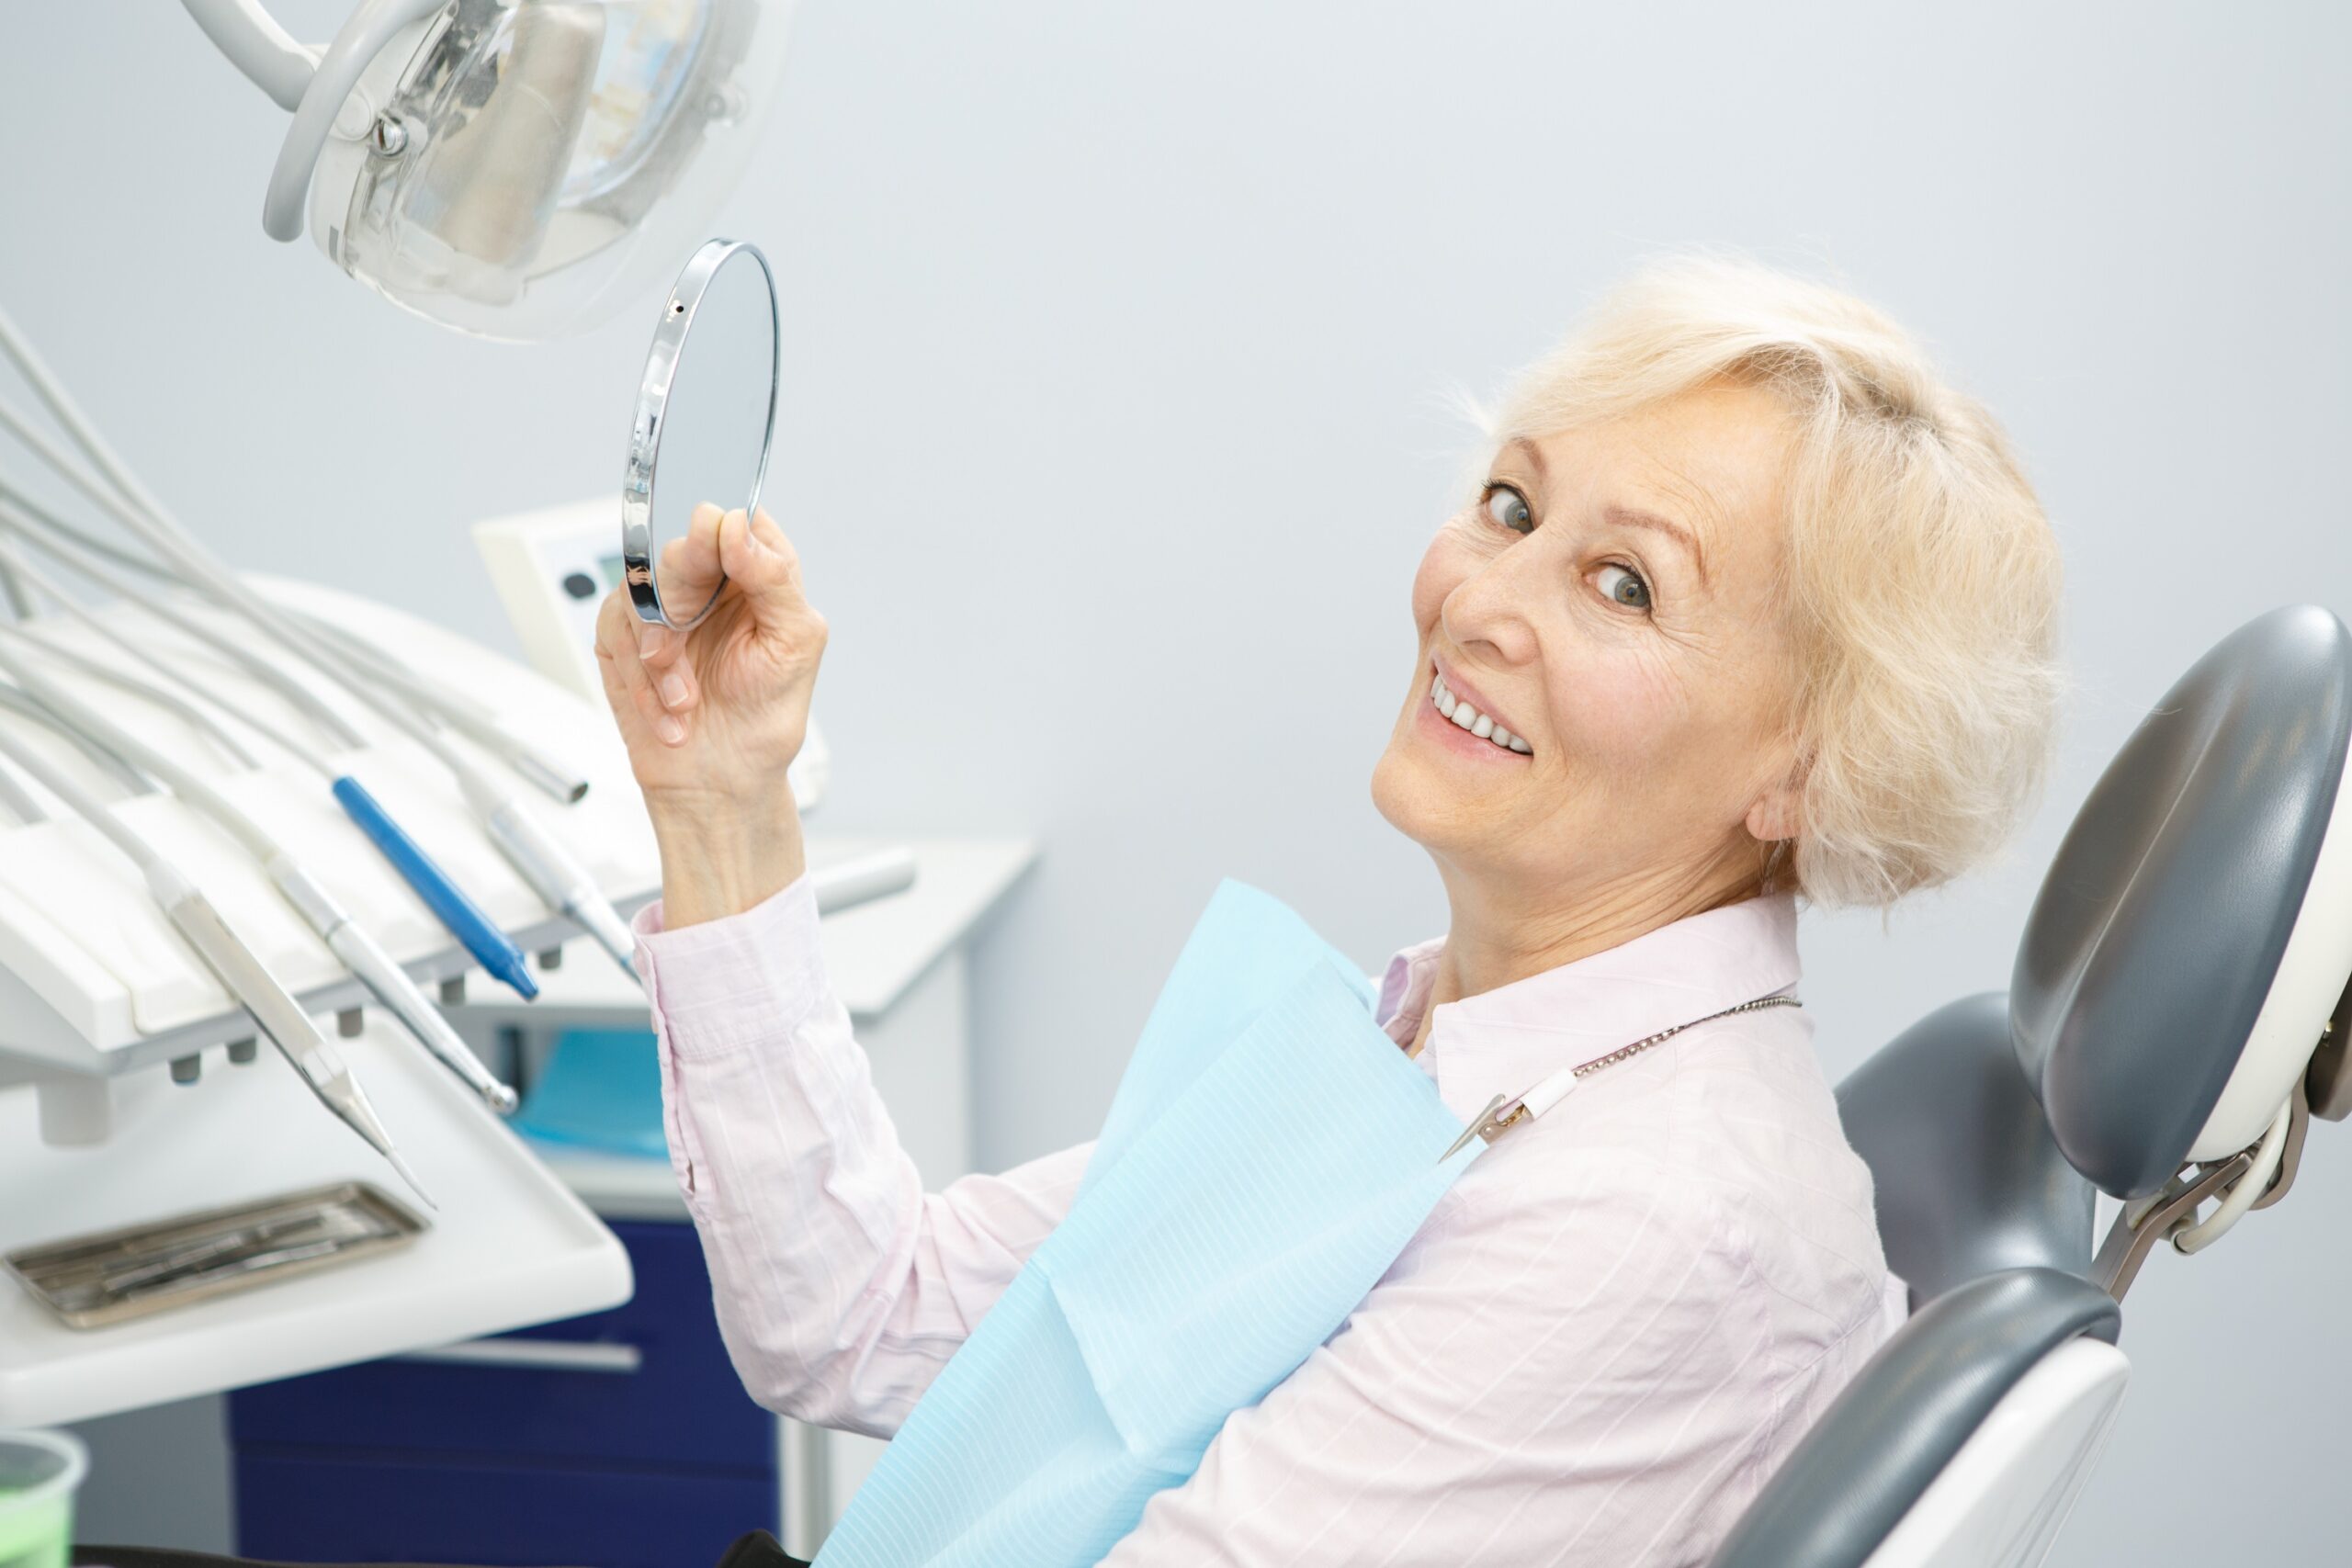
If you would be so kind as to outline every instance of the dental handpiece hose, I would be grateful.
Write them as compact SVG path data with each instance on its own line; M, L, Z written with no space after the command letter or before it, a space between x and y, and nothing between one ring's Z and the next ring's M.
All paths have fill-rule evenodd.
M197 775L132 733L77 700L0 643L0 665L24 688L106 747L152 776L220 824L260 863L278 891L353 974L437 1058L502 1115L517 1105L515 1091L491 1074L401 967L258 822Z
M449 768L479 812L485 795L496 799L508 819L522 818L522 808L484 779L442 736L374 682L372 672L334 645L270 604L219 563L130 471L80 412L4 311L0 311L0 344L104 478L96 478L0 405L0 423L68 481L170 559L183 572L209 587L260 630L329 675L376 712L424 745ZM507 859L546 902L581 922L627 972L634 973L628 947L616 942L627 926L570 852L542 832L533 851L517 851L520 837L483 817L484 825Z
M336 750L358 750L367 740L345 717L309 687L238 641L222 637L127 575L124 567L169 580L153 561L141 561L85 534L0 481L0 525L43 547L74 571L141 608L197 643L207 646L279 694L325 733Z
M300 1075L313 1095L383 1157L428 1207L436 1207L398 1152L358 1081L293 998L226 923L191 879L37 750L0 730L0 752L90 824L139 866L150 895L232 998L249 1012L260 1031Z
M522 951L356 778L340 774L307 750L287 746L293 754L325 775L338 804L442 923L488 972L529 1000L539 991ZM182 631L234 656L278 690L309 695L301 684L235 644L207 634L155 599L141 594L122 579L113 579L94 561L64 549L77 569L178 626ZM0 507L0 524L9 524L55 547L76 536L0 484L0 495L11 499ZM266 735L278 733L247 715L244 719ZM353 747L364 744L364 738L343 725ZM463 776L463 759L451 763ZM443 744L443 761L450 760Z

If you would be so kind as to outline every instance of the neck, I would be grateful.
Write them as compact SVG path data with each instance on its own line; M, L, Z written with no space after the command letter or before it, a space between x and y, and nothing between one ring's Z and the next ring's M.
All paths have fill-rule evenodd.
M1501 987L1622 944L1678 919L1744 899L1765 890L1764 879L1753 871L1726 878L1721 866L1707 868L1712 876L1672 872L1639 876L1582 893L1571 899L1538 896L1523 885L1464 874L1442 861L1440 870L1449 897L1451 924L1408 1055L1417 1056L1429 1038L1437 1007Z

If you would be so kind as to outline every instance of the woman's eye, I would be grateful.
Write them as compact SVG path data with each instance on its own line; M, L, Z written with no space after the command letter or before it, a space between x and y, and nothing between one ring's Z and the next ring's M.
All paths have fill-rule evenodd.
M1651 604L1650 592L1647 584L1629 569L1615 563L1609 563L1600 569L1602 592L1614 602L1647 611ZM1609 572L1618 574L1613 583L1608 577Z
M1502 485L1489 485L1485 501L1485 508L1490 519L1504 527L1521 534L1531 532L1533 525L1532 513L1524 498L1514 489Z

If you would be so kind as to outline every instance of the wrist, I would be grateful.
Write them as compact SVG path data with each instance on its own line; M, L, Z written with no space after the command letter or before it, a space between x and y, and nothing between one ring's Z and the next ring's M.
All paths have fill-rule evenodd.
M788 792L779 791L781 801L748 807L703 796L694 799L649 797L648 804L662 863L663 924L673 930L743 912L762 903L803 875L806 864L801 826Z

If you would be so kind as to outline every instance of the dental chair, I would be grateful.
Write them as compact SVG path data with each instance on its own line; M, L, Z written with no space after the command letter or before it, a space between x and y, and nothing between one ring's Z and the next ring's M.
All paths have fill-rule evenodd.
M2328 610L2301 604L2267 614L2222 640L2160 700L2098 780L2064 839L2029 917L2008 990L1968 997L1933 1011L1883 1049L1838 1089L1846 1133L1872 1171L1888 1265L1911 1287L1914 1314L1840 1395L1763 1490L1713 1560L1711 1568L2030 1568L2042 1560L2106 1441L2130 1374L2119 1340L2121 1298L2159 1241L2193 1254L2289 1190L2312 1115L2342 1121L2352 1105L2352 790L2343 787L2352 731L2352 633ZM2094 1253L2094 1202L2101 1190L2124 1205Z

